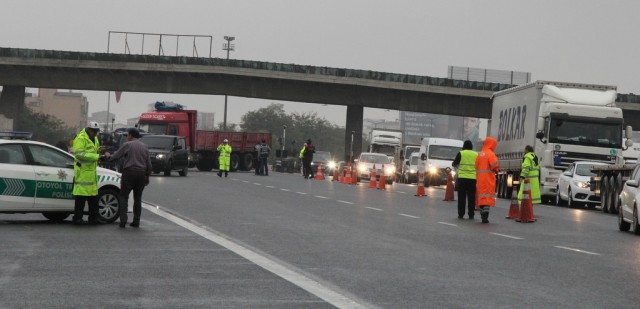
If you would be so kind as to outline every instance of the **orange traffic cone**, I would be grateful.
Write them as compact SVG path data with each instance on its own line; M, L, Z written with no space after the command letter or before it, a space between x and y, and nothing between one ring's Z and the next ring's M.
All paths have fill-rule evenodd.
M339 181L340 177L339 176L339 172L337 167L334 167L333 175L332 180L333 181Z
M511 200L511 202L508 214L505 219L515 219L520 217L520 213L518 199L517 197L518 193L518 187L516 183L514 182L513 190Z
M517 222L527 223L531 223L536 221L533 211L533 204L531 195L530 184L529 179L526 179L524 186L524 190L522 196L522 201L520 209L520 214L519 218L515 218Z
M322 167L321 163L319 163L317 169L315 179L318 180L325 180L325 178L323 174Z
M381 173L379 182L377 190L386 190L386 179L384 171L384 164L383 164L381 169Z
M376 182L376 176L377 178L376 171L376 167L374 163L372 171L370 174L370 179L369 188L375 188L377 187Z
M454 194L454 189L453 178L451 173L450 171L446 173L448 174L447 180L446 191L444 201L455 201Z
M418 173L419 178L418 176L417 190L415 196L421 197L426 196L424 185L424 173L423 169L420 169L420 170Z
M351 168L350 161L347 165L347 170L346 168L345 174L342 178L342 183L347 184L351 183Z

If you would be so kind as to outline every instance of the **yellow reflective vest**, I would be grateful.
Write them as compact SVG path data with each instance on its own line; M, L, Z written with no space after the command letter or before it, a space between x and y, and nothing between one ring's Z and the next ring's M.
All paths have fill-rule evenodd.
M460 162L458 168L458 178L471 179L476 179L476 171L475 164L478 153L472 150L463 150L459 152L461 156Z
M99 151L100 145L97 136L92 141L86 131L86 129L82 129L78 134L73 141L73 154L75 159L74 166L74 178L73 195L82 196L97 196L98 194L97 163L99 159Z
M299 159L303 159L303 156L306 149L306 143L301 150L299 154Z
M521 204L522 200L522 197L526 180L528 179L530 184L531 197L533 204L541 204L540 185L539 181L540 171L540 161L533 152L529 152L524 155L522 165L522 169L520 175L520 188L518 194L518 199Z
M230 158L232 151L232 147L228 144L221 144L217 147L217 151L219 152L219 170L222 171L229 171L230 169Z

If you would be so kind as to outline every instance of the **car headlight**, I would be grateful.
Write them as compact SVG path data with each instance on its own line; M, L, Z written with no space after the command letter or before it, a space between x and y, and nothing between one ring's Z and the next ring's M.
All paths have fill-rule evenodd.
M411 169L410 168L409 173L414 174L418 171L415 169Z
M366 172L367 170L367 169L366 165L359 165L358 168L359 171L362 172Z
M573 181L573 184L578 187L581 188L589 188L590 186L591 185L587 182L579 181Z
M332 161L330 161L328 162L328 166L330 169L334 169L336 166L336 162Z
M161 160L165 158L165 154L158 154L156 155L156 159L157 159Z
M430 166L429 168L429 172L432 174L434 174L438 173L438 168L435 166Z
M385 170L385 174L391 174L395 173L395 167L393 166L389 166L391 167L386 167Z
M313 166L316 164L313 162L312 161L310 165Z

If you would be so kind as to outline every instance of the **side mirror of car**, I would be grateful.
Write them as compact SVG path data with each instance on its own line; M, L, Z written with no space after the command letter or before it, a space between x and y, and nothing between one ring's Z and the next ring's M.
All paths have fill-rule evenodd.
M421 156L421 160L423 160L423 161L427 159L427 158L426 154L422 153Z
M569 176L572 176L571 173L572 172L566 171L563 173L563 175L571 177Z
M638 182L637 184L636 180L628 180L625 184L631 187L635 187L636 189L638 186Z
M408 160L407 162L406 160L405 165L410 166L410 162Z

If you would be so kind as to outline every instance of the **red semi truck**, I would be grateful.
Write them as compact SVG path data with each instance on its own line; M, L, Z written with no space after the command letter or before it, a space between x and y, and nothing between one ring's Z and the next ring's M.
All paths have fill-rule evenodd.
M190 167L196 167L201 171L210 171L218 168L217 151L218 145L222 143L227 138L233 150L231 156L231 171L240 170L247 171L254 168L254 146L264 139L268 145L271 145L272 137L271 133L233 132L202 130L197 130L197 110L190 110L157 111L142 113L139 119L139 127L152 134L185 136L190 152Z

